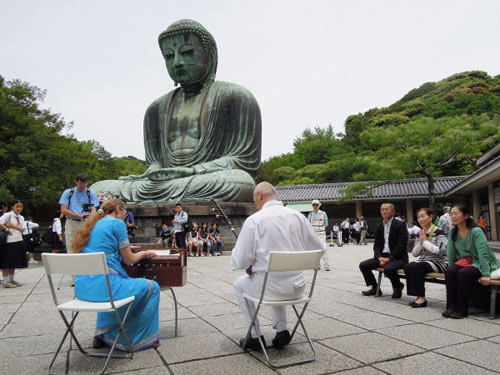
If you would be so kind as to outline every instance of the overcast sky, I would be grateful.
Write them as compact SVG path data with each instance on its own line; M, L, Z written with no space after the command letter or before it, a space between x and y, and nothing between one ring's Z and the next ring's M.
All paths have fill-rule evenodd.
M460 71L481 70L493 75L500 75L500 0L419 0L414 1L392 0L307 0L198 1L192 0L84 0L0 0L0 75L7 79L21 79L48 91L44 106L74 122L71 132L80 140L95 139L115 156L131 155L144 159L142 120L146 109L152 101L175 87L166 70L157 42L158 35L177 19L190 18L202 23L216 39L219 55L217 79L239 84L249 89L259 102L263 120L262 160L293 150L293 140L308 127L332 125L341 133L347 116L391 104L412 89L426 82L439 80Z

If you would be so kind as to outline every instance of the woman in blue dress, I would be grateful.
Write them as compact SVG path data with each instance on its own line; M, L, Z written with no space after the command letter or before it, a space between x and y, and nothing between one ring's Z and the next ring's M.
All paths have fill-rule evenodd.
M129 278L121 265L122 259L125 264L133 264L146 257L150 257L155 254L149 251L133 252L129 243L126 226L123 220L127 212L122 201L115 199L110 199L105 202L95 215L85 221L75 238L73 245L74 252L90 253L97 252L105 252L113 299L121 299L134 295L135 299L133 303L126 322L125 328L132 345L133 351L137 351L158 346L160 337L159 330L159 307L160 289L158 284L154 281L141 278ZM75 296L80 299L95 302L109 301L109 296L106 284L105 275L77 275L75 285ZM114 312L98 313L93 347L100 347L104 344L111 346L119 330ZM129 351L124 335L120 335L117 346L120 350ZM126 307L122 307L119 311L122 318L125 313Z

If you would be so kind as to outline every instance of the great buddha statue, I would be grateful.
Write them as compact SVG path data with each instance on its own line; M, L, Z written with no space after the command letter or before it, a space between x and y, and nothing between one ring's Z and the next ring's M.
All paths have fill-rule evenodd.
M159 35L158 41L170 76L179 87L154 101L147 109L144 120L144 141L147 171L139 176L131 175L122 177L118 180L103 180L92 185L90 189L100 192L111 193L131 203L181 201L196 201L214 199L221 201L252 201L252 195L255 184L253 179L260 165L261 149L261 116L258 104L252 94L245 88L231 83L215 81L218 59L216 42L210 33L198 22L191 20L180 20L171 25Z

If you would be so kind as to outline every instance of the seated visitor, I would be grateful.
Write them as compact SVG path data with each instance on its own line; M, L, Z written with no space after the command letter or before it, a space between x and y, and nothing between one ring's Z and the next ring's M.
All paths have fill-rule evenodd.
M220 237L220 232L218 228L218 224L213 222L210 235L212 246L212 248L216 256L218 256L222 254L224 242Z
M160 289L158 284L154 281L143 278L129 278L120 263L134 264L146 257L152 257L155 253L148 251L132 252L128 239L126 226L123 219L126 214L125 204L121 200L111 199L105 201L97 213L84 222L77 233L73 243L73 249L75 253L89 253L104 252L109 270L109 277L113 298L120 299L136 296L125 324L125 329L130 339L133 351L137 351L157 346L160 339L159 326L159 307ZM93 302L104 302L109 300L105 275L77 275L74 292L77 298ZM114 312L98 313L94 340L92 346L96 348L106 345L111 346L119 330ZM120 336L116 347L123 351L129 351L124 335ZM124 315L126 307L122 307L119 311Z
M167 223L162 223L162 226L159 235L159 239L157 243L159 246L160 244L164 247L172 247L172 228L168 227Z
M384 274L391 282L393 290L392 298L401 298L404 286L401 282L397 270L404 267L408 262L407 246L408 238L407 228L405 223L396 219L394 215L395 211L393 203L382 203L380 210L383 221L378 224L375 230L375 239L373 249L374 254L373 257L362 262L358 265L363 275L366 285L371 286L370 290L362 291L362 295L369 296L377 294L377 282L373 274L372 270L380 267L384 268Z
M482 228L477 226L471 217L470 212L468 207L462 204L457 204L452 207L451 212L451 218L453 226L449 234L447 250L448 268L445 275L446 283L446 310L442 314L443 317L456 319L461 319L468 316L468 306L469 300L473 291L473 283L478 281L484 286L489 286L491 273L500 267L498 260L488 245L486 236Z
M198 238L199 246L201 253L201 257L205 256L204 253L204 249L206 252L207 256L212 256L212 244L210 240L210 231L206 222L202 222L202 226L198 232Z
M407 282L407 294L418 298L409 304L411 307L418 308L427 306L427 301L425 297L425 274L433 272L440 273L444 273L447 268L446 249L447 251L447 239L443 230L439 228L433 223L434 219L434 215L429 208L421 208L417 213L417 219L422 228L419 232L418 237L414 244L412 255L418 258L416 262L412 262L407 264L404 269Z
M197 222L193 222L193 227L188 236L189 236L188 243L189 256L193 256L193 247L196 252L196 256L200 256L200 249L198 237L199 225Z

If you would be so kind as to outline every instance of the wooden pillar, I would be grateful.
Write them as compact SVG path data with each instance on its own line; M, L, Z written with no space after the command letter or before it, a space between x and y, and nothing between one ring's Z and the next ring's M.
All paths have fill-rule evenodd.
M490 182L488 185L488 194L489 216L490 230L491 236L491 240L496 241L498 240L497 225L497 219L495 203L494 196L494 190L493 183Z
M413 215L414 217L413 210L413 203L411 199L406 199L406 213L407 223L409 227L412 227L413 225Z
M475 221L477 222L479 218L481 212L480 205L480 197L479 190L473 190L472 193L473 201L473 205L472 209L473 209L472 215L473 215Z
M359 220L363 215L362 210L362 201L358 200L355 201L356 207L356 216Z

